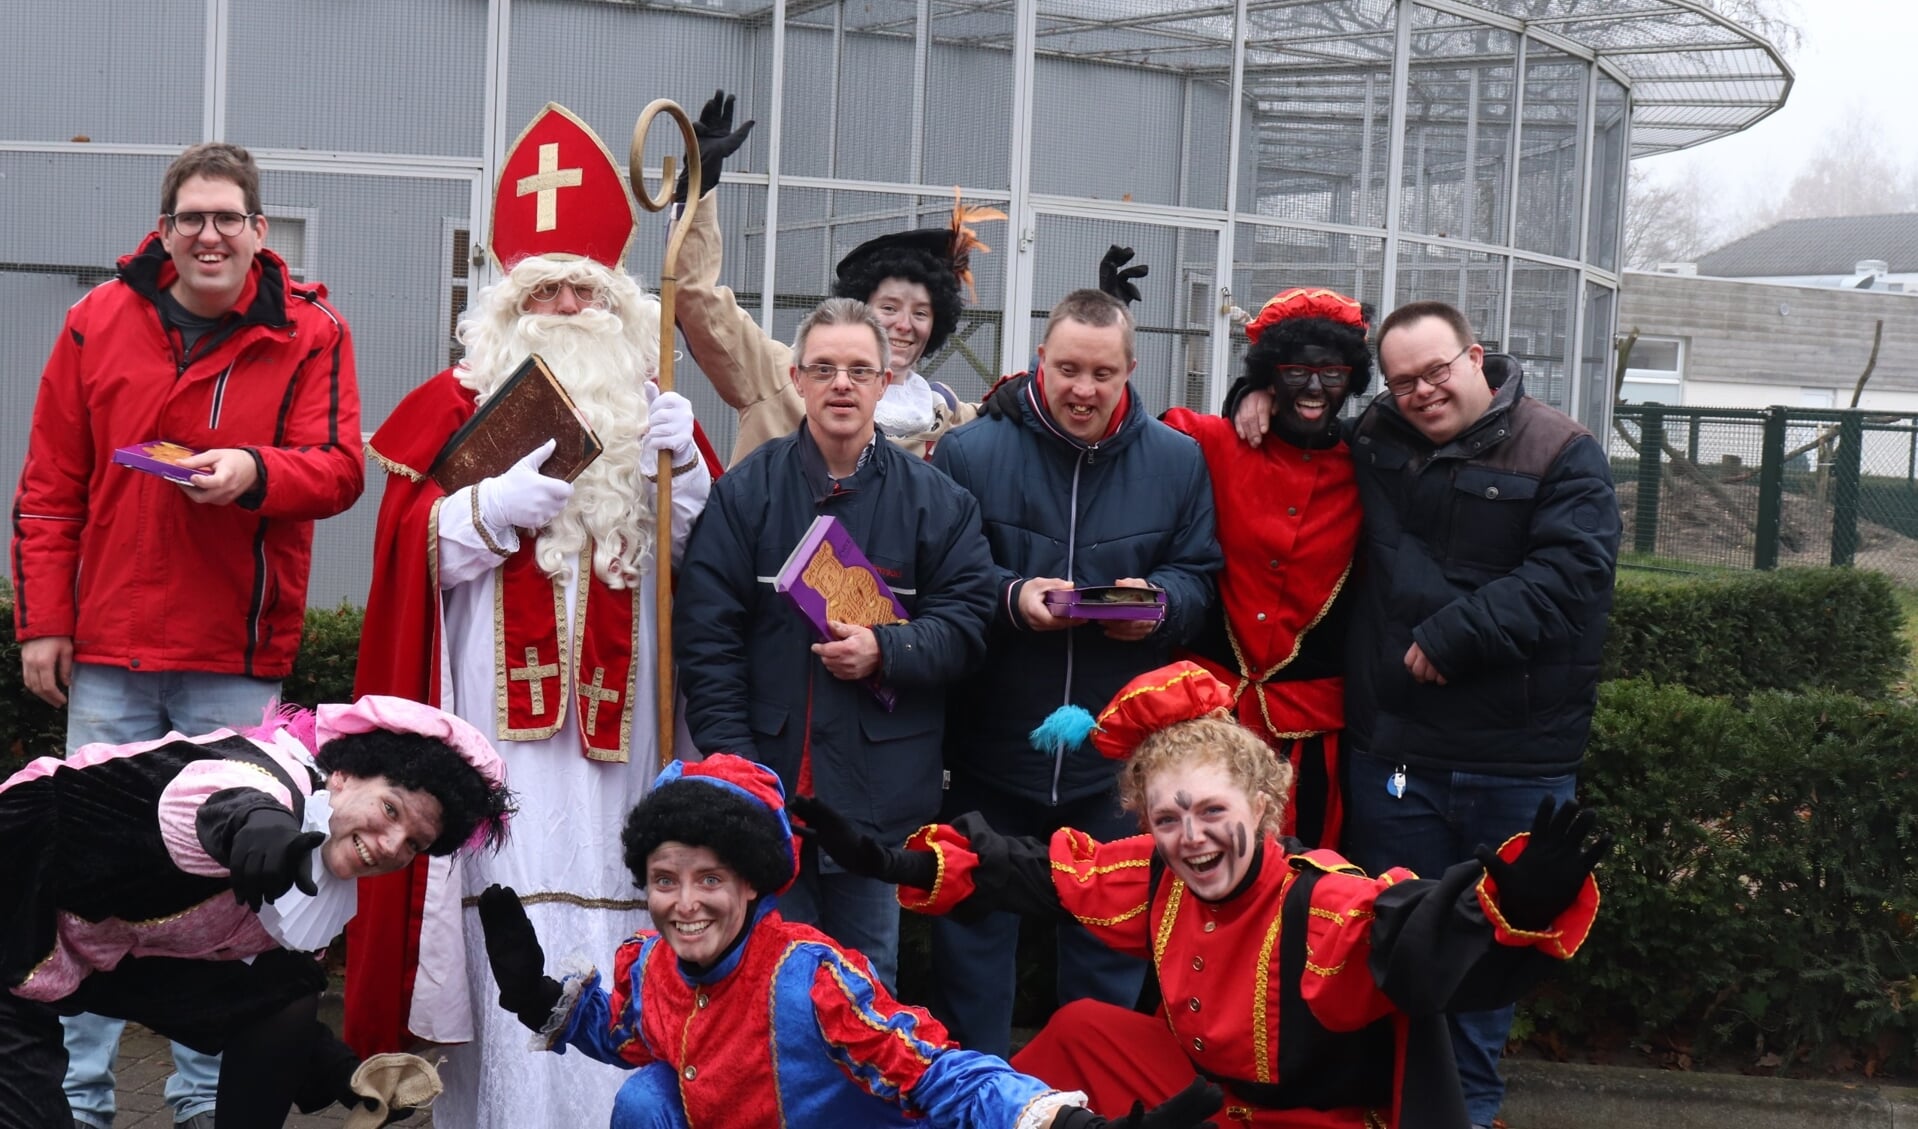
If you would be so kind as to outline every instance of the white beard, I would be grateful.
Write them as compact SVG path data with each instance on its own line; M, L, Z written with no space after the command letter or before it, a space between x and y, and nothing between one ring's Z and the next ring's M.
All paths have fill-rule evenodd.
M553 371L599 437L604 451L574 482L574 492L563 510L538 534L535 561L548 576L570 580L575 574L575 560L591 542L593 573L615 590L634 586L651 565L654 548L654 487L641 473L641 440L649 426L644 384L654 373L654 355L617 315L591 307L571 316L516 314L516 302L498 323L488 326L479 318L461 330L469 351L458 378L484 402L529 354L537 352Z

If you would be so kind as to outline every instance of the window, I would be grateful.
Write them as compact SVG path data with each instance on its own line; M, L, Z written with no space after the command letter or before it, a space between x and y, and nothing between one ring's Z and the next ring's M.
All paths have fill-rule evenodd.
M1684 340L1675 338L1640 337L1632 347L1621 391L1621 402L1631 404L1652 403L1677 406L1683 403Z
M472 258L470 231L463 220L445 219L443 223L443 261L447 270L441 306L441 324L446 328L447 366L454 366L463 358L464 350L457 336L458 322L468 307Z
M317 209L279 206L268 204L263 206L267 221L266 246L284 261L293 280L302 281L319 277L316 249Z

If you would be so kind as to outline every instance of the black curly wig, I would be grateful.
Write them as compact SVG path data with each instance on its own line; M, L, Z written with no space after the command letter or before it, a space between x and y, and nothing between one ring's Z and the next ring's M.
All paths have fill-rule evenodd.
M484 824L483 843L496 850L505 842L505 819L515 808L515 796L502 784L493 784L453 748L436 739L415 733L376 730L336 737L319 748L313 759L324 775L337 771L356 778L386 778L393 786L431 794L442 806L441 834L425 849L428 855L446 856L461 848Z
M624 861L640 888L647 887L647 862L662 843L677 842L692 847L708 847L761 896L777 892L792 879L791 841L777 816L756 800L722 784L695 778L678 780L654 790L630 812L621 835Z
M923 285L930 296L933 313L932 327L921 359L930 357L944 344L957 325L963 309L959 282L950 261L924 246L932 241L921 236L936 236L941 241L949 242L952 234L945 229L928 229L870 241L853 250L838 264L833 291L834 297L846 297L869 303L876 288L889 277Z
M1300 317L1286 319L1268 327L1246 354L1244 361L1244 383L1248 389L1272 390L1275 384L1274 369L1287 358L1295 361L1306 347L1317 346L1335 352L1353 370L1346 392L1348 398L1362 394L1369 386L1372 374L1372 359L1363 329L1325 318ZM1368 324L1372 321L1372 308L1365 305L1363 315Z

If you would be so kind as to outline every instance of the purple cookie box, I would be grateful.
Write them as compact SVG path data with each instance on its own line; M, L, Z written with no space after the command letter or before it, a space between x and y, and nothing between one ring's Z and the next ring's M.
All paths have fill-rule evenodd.
M150 448L163 445L164 441L151 441L117 448L111 457L114 463L153 474L177 483L191 483L196 474L202 473L167 460L153 457L145 452ZM164 444L172 446L182 446L177 444Z
M774 587L810 624L817 639L826 643L833 639L828 624L825 597L802 578L823 543L830 543L839 562L844 566L860 568L872 575L878 591L890 601L895 615L902 621L909 619L907 611L840 522L831 516L821 516L815 520L775 576ZM866 680L867 685L881 705L889 712L896 706L897 693L874 678Z
M1055 589L1046 593L1044 599L1048 611L1058 617L1094 620L1141 621L1163 622L1165 614L1165 592L1161 589L1154 589L1156 600L1151 603L1124 603L1082 602L1080 589Z

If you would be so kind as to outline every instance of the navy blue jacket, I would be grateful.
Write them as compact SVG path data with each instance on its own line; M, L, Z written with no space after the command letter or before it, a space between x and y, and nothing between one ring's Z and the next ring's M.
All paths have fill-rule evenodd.
M942 739L948 685L981 663L993 600L992 567L973 498L932 467L881 440L865 465L835 487L804 423L792 435L765 444L720 477L689 539L674 605L674 647L690 733L698 750L743 755L776 770L789 794L796 794L802 756L810 747L814 793L880 840L897 842L933 817L940 804ZM836 516L908 610L910 623L875 628L882 655L881 680L897 694L897 706L888 713L862 681L840 681L808 649L816 640L807 621L774 590L772 580L817 515Z
M1525 395L1516 361L1492 355L1484 368L1497 393L1484 417L1437 449L1401 413L1390 395L1379 396L1359 418L1351 441L1364 515L1358 601L1347 642L1347 744L1381 757L1429 768L1509 776L1555 775L1578 770L1588 736L1612 597L1621 522L1607 456L1592 434L1569 417ZM1415 682L1403 663L1413 641L1448 682L1442 685Z
M1214 575L1222 565L1208 474L1197 442L1148 416L1128 389L1128 410L1115 435L1087 446L1057 428L1029 380L1017 396L1014 416L981 418L952 432L935 447L932 461L977 498L991 552L997 603L991 622L985 667L955 690L955 709L946 744L947 768L990 787L1041 803L1065 803L1110 788L1116 767L1087 745L1057 761L1033 749L1027 735L1055 709L1069 702L1097 714L1130 678L1170 661L1171 648L1188 643L1199 630L1215 594ZM1104 585L1135 576L1167 590L1167 616L1159 629L1142 641L1110 640L1096 623L1053 632L1031 632L1018 611L1019 589L1031 577L1064 577L1079 585Z

